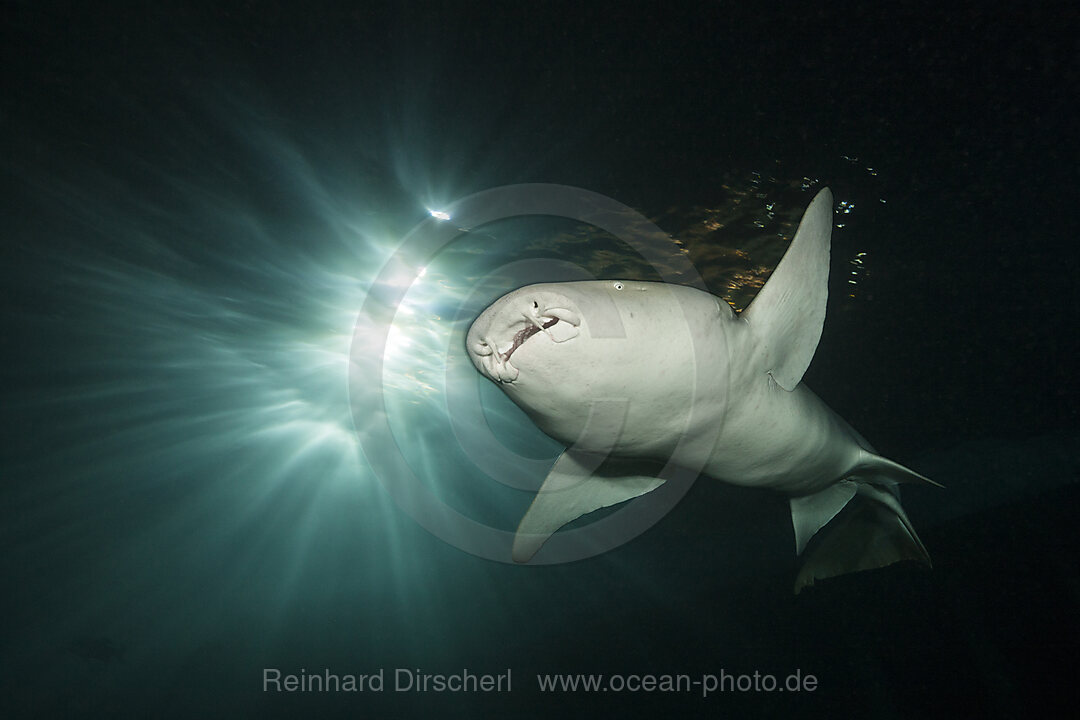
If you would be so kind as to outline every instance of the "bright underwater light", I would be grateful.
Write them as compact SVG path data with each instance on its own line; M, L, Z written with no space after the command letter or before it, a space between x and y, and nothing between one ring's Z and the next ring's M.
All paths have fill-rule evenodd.
M28 430L11 479L26 507L11 514L10 536L28 539L12 552L31 557L49 547L72 553L100 545L108 527L125 528L114 552L137 558L167 552L168 562L198 566L212 556L240 594L261 594L269 605L285 607L307 588L322 585L317 568L338 562L350 565L339 581L352 593L363 585L409 584L424 573L410 549L420 531L400 516L358 451L363 426L353 421L346 387L357 311L400 239L399 220L415 215L416 199L385 190L395 185L376 168L364 174L342 167L244 115L224 118L221 126L245 130L211 157L185 153L177 162L77 164L67 174L48 171L63 164L25 165L22 205L41 209L40 216L16 229L27 247L35 247L10 287L24 301L13 315L12 333L26 336L25 357L13 359L6 411ZM434 416L435 367L416 367L439 328L440 272L408 267L390 281L407 287L426 274L400 313L388 353L395 361L388 379L406 404L418 400ZM87 564L86 574L58 587L58 595L70 595L94 576L106 603L124 602L105 588L120 585L120 579Z

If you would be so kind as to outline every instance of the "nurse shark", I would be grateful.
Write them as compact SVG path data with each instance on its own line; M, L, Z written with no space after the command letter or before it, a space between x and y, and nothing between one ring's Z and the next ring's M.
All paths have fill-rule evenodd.
M478 316L466 336L467 352L477 369L501 388L547 434L568 447L556 461L516 531L512 559L526 563L558 528L592 511L641 496L665 482L654 474L614 474L598 470L608 459L675 464L720 481L781 492L789 497L796 553L805 557L795 582L795 592L819 579L911 559L930 565L929 556L899 502L899 483L938 484L876 453L871 445L801 382L818 346L826 313L833 199L826 187L811 202L790 245L766 284L742 313L736 314L724 300L698 289L670 284L622 280L548 283L525 286L500 298Z

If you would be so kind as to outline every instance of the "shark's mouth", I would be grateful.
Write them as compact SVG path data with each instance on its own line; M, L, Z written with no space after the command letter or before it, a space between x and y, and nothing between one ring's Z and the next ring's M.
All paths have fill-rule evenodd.
M553 342L562 343L578 335L581 321L577 312L564 308L546 308L541 312L539 304L534 302L528 312L523 312L507 322L493 322L486 334L480 336L471 348L477 367L486 375L497 382L510 383L518 378L519 370L509 362L515 352L531 338L542 332ZM499 341L499 337L505 338L517 328L508 343Z
M549 329L559 322L559 318L555 317L540 325L531 324L516 333L513 339L513 343L509 349L500 355L504 363L508 361L515 350L521 346L525 341L540 331Z

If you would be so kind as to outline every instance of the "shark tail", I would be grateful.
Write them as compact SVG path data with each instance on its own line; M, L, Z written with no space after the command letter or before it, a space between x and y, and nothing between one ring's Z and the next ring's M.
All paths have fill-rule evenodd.
M804 554L804 561L795 581L795 594L817 580L852 572L882 567L905 560L914 560L931 567L930 557L899 502L898 482L914 482L940 485L898 464L865 451L862 460L849 477L814 495L790 499L798 553Z

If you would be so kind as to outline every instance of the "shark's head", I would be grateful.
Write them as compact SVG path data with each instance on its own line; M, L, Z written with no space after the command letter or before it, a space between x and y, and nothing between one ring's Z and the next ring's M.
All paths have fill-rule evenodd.
M547 365L541 358L558 357L548 348L530 363L529 359L541 344L561 344L581 336L582 314L575 302L551 285L531 285L505 295L485 310L472 325L467 336L467 350L472 361L480 372L497 383L516 383L522 375L520 366L529 369L523 382L529 383L534 371Z
M632 404L626 424L604 433L594 444L608 450L613 444L641 446L666 417L678 423L691 399L694 356L694 322L688 322L687 312L714 316L720 312L731 314L725 303L720 309L712 296L687 288L655 283L611 280L530 285L503 296L484 311L471 326L466 339L468 354L479 371L493 381L548 434L567 444L580 443L587 424L593 436L598 431L597 403ZM684 307L688 297L695 304ZM636 421L638 412L648 415Z

